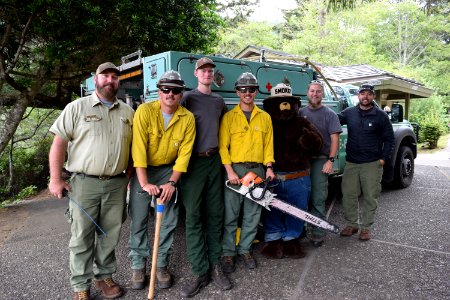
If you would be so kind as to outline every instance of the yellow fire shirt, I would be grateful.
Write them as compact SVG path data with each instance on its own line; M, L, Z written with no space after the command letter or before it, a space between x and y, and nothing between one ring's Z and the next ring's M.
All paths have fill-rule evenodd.
M263 163L265 165L270 162L274 162L273 130L270 115L265 112L256 106L253 109L249 123L239 105L238 105L223 116L220 127L219 134L219 150L222 162L224 164L247 162Z
M135 114L133 122L133 132L132 155L135 167L147 168L148 165L153 166L158 166L168 164L175 162L173 170L186 173L195 138L195 120L193 114L185 108L181 106L178 107L165 131L164 128L164 122L159 101L149 103L146 103L139 106Z

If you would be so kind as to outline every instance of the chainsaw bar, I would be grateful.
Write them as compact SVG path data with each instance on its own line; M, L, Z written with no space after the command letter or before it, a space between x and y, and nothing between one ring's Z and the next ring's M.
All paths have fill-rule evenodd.
M279 199L275 198L276 194L274 194L269 191L255 185L256 179L255 181L247 182L240 180L243 184L237 189L230 185L228 180L225 185L230 189L263 206L268 210L272 207L297 218L333 233L339 233L339 227L335 225L313 215L293 205L287 203Z

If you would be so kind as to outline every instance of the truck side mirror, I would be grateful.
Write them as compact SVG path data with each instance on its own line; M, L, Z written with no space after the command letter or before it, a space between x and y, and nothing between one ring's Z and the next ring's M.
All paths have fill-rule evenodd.
M345 98L341 98L338 103L338 107L339 111L341 111L345 109L349 106L347 100Z
M391 121L394 123L403 122L403 106L399 104L392 104L391 113Z

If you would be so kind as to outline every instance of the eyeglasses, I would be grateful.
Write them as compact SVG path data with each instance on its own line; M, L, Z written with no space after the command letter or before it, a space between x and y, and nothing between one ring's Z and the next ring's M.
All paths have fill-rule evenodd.
M161 86L160 91L165 94L169 94L171 91L173 95L177 95L181 93L182 93L183 89L184 88L176 87L171 88L167 87L162 87Z
M251 93L255 93L257 90L257 88L255 87L240 87L242 88L238 88L238 91L242 93L247 93L247 92Z

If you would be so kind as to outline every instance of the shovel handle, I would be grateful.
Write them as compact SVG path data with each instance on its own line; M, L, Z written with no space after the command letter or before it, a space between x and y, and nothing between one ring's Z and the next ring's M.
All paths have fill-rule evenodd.
M148 299L154 299L155 289L156 278L157 260L159 244L161 224L164 211L165 207L164 203L160 198L155 199L157 204L156 207L156 215L155 232L153 249L152 258L152 264L149 289L148 295Z

